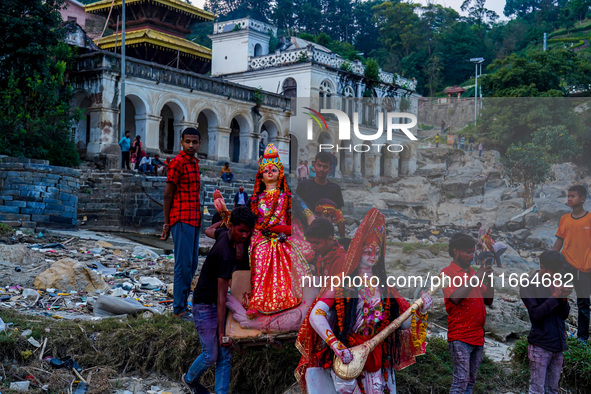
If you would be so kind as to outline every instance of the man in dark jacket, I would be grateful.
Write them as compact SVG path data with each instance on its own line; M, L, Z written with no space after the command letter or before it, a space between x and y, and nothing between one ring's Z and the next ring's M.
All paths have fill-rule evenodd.
M527 286L521 286L520 295L528 311L532 326L528 338L528 354L530 362L530 394L558 393L563 357L563 353L566 347L565 319L569 316L570 308L567 298L572 291L568 284L569 277L562 274L564 266L564 259L560 253L555 251L544 251L540 257L540 269L530 274Z

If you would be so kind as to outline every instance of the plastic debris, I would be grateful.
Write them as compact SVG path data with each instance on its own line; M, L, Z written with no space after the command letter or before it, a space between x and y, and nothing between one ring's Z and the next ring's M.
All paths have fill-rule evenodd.
M21 391L28 391L30 384L30 382L28 381L21 381L17 382L13 382L11 383L9 388L10 390Z
M159 313L157 310L144 306L136 300L127 298L110 297L101 295L94 306L94 316L99 317L108 317L124 315L133 315L141 313L145 311L149 311L153 313Z
M35 290L31 289L24 289L22 293L23 298L24 298L29 302L34 305L38 300L40 296L39 292Z
M53 367L60 368L72 369L72 368L81 373L82 369L79 365L78 365L76 361L72 359L73 358L69 356L61 359L56 358L52 358L49 362Z

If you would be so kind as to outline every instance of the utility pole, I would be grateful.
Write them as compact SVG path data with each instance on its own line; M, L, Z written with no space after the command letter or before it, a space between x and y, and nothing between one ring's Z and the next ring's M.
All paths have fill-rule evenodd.
M125 43L125 5L125 0L122 0L122 35L121 64L121 100L120 123L120 138L125 135L125 84L126 66L125 62L126 58Z
M481 57L477 58L471 58L469 61L475 64L475 91L474 95L475 101L475 126L477 122L478 104L478 81L479 71L478 67L483 63L485 59Z

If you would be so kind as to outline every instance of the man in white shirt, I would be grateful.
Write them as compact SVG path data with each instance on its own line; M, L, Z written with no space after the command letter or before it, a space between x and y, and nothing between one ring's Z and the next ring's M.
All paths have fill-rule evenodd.
M144 173L144 174L148 172L151 174L153 173L153 169L152 160L149 153L147 152L146 151L146 155L141 159L139 169L140 173Z

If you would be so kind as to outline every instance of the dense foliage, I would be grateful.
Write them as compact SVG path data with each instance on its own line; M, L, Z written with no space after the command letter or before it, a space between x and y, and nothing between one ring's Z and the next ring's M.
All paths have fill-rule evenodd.
M418 92L427 95L432 95L448 86L460 84L473 76L475 67L468 60L472 57L485 57L485 66L536 44L540 49L544 32L549 33L558 27L571 28L589 14L591 0L508 0L503 14L513 19L501 21L498 15L486 7L486 0L465 0L460 8L468 14L462 17L454 9L435 4L422 5L414 2L372 0L280 0L276 1L230 0L206 0L205 8L216 13L221 20L250 16L279 26L280 34L298 34L307 39L320 43L351 60L361 57L374 58L385 70L418 80Z
M533 205L534 194L536 186L555 178L551 166L564 160L568 160L577 155L581 152L581 148L574 139L564 127L544 127L534 132L532 136L532 142L512 144L507 150L502 160L504 167L503 173L512 184L524 186L524 209Z
M0 5L0 85L0 154L49 160L51 164L67 166L78 165L79 159L70 132L72 123L76 118L76 114L71 112L69 104L72 91L66 80L68 65L73 56L72 49L63 42L60 29L61 17L58 10L63 6L63 0L3 0Z

